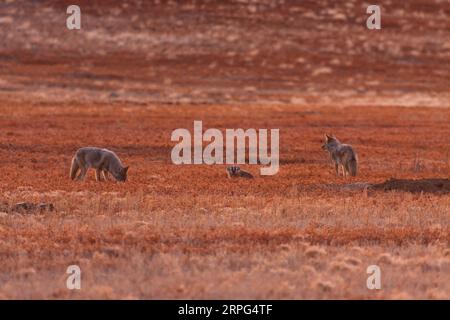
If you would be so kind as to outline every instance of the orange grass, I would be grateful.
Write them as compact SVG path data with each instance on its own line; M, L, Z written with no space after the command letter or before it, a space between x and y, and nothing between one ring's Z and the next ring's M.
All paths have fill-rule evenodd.
M232 107L236 114L218 106L195 108L177 106L89 105L26 105L2 103L0 121L0 133L3 138L0 147L0 199L5 208L22 201L54 203L56 212L16 214L7 211L0 213L0 298L275 298L446 298L450 297L449 196L445 194L369 191L359 187L358 183L381 182L392 176L406 178L448 177L449 109L401 108L349 108L315 107L314 112L304 107ZM170 163L170 131L181 126L191 129L194 119L202 119L206 127L229 128L266 128L270 119L270 128L280 128L281 166L279 175L258 177L253 181L227 179L223 166L175 166ZM113 149L131 167L128 183L96 183L92 172L86 182L72 182L68 176L70 160L77 147L95 145ZM319 149L323 131L332 132L358 150L361 161L360 176L347 181L336 178L326 155ZM73 292L65 288L66 269L71 264L80 265L82 272L82 290ZM382 290L372 292L366 288L366 267L372 264L380 265L382 272ZM422 164L420 171L415 166L418 153ZM244 166L257 175L257 166ZM253 115L243 119L239 115L241 111ZM414 125L419 117L422 125Z

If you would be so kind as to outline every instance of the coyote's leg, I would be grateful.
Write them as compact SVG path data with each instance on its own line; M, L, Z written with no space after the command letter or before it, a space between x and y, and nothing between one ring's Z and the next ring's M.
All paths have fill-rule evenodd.
M95 176L96 176L96 180L99 182L103 181L101 179L101 175L102 171L100 169L96 169Z
M78 167L73 173L74 179L72 180L78 180L80 174L80 170Z
M342 165L342 170L344 179L346 179L347 175L347 171L346 166Z
M84 171L83 167L79 167L77 170L77 176L75 177L75 181L81 181L83 177L83 169Z
M109 179L108 171L104 170L102 170L103 177L105 181L108 181Z
M335 164L335 169L337 177L339 177L339 166L336 162Z
M345 166L346 177L350 176L350 170L348 162Z
M87 168L82 167L81 170L79 177L80 178L78 179L83 181L84 180L87 173Z

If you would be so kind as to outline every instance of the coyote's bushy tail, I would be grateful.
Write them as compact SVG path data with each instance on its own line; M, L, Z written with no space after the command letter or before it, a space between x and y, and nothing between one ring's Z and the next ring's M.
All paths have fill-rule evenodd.
M357 158L354 156L350 159L347 165L348 169L349 173L350 171L351 176L355 177L357 174L357 165L358 167Z
M71 163L70 173L70 177L73 181L75 179L77 172L79 168L79 166L78 162L76 158L76 156L74 156Z

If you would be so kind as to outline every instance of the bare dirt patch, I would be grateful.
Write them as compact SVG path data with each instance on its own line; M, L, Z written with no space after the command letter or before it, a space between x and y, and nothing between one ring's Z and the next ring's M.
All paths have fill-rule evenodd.
M413 192L438 193L450 193L450 179L419 179L415 180L405 179L398 179L392 178L382 183L371 185L371 189L388 191L395 190Z

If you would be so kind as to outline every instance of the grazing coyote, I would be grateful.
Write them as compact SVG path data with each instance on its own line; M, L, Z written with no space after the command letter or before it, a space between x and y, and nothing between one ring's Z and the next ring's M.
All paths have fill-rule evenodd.
M352 146L346 144L342 144L336 137L325 134L325 143L322 148L330 153L331 158L335 165L336 174L339 176L339 166L342 166L343 176L346 177L348 172L352 176L356 176L357 172L357 168L358 162L357 155Z
M116 154L110 150L93 147L84 147L77 150L72 160L70 172L70 179L84 180L84 179L89 168L93 168L96 169L96 180L101 182L101 173L105 181L108 180L108 172L112 174L117 181L126 181L128 168L123 166L120 160ZM80 174L76 177L77 173L80 169Z
M252 179L253 177L254 176L250 173L246 171L241 170L239 166L231 166L226 168L227 172L229 178L237 177L241 177L249 179Z

